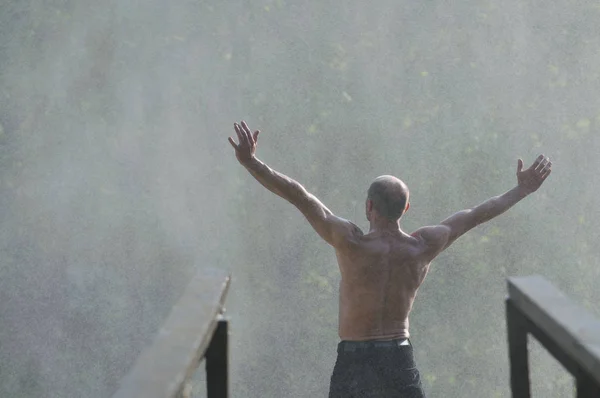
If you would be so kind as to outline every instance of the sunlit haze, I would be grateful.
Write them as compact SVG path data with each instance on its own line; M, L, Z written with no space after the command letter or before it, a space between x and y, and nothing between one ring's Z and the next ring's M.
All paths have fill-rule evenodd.
M256 155L269 166L299 181L337 215L368 229L365 213L366 190L376 176L390 174L402 179L409 186L411 205L401 224L408 233L515 187L518 157L529 166L540 152L551 158L554 172L541 189L498 218L471 231L435 260L411 312L411 338L426 393L432 398L509 397L509 383L504 304L507 276L541 274L593 313L600 316L598 200L600 137L600 9L597 1L331 1L155 1L28 0L2 2L0 14L0 397L109 397L161 325L191 276L204 266L231 270L233 277L227 307L231 330L231 397L326 397L336 354L339 274L334 253L295 208L263 188L238 163L226 137L234 136L233 123L243 120L261 132ZM534 396L553 398L572 395L573 378L546 352L535 344L531 364Z

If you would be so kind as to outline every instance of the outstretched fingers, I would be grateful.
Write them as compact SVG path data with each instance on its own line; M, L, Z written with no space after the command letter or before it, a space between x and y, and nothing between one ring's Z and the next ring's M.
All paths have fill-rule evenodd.
M543 154L542 154L538 156L538 157L534 162L530 168L530 169L535 170L541 165L545 158Z
M548 157L543 157L542 159L534 170L536 177L540 179L542 182L550 175L552 163ZM542 156L544 155L539 155Z
M551 163L549 159L545 157L535 170L538 174L542 175L551 167Z
M544 167L539 170L540 173L543 179L547 178L551 171L552 162L548 159L547 158L547 162L544 166Z
M551 173L551 169L547 169L547 170L541 177L543 182Z
M235 122L234 126L236 133L238 137L239 143L240 146L244 144L247 144L248 139L245 132L243 130L241 126L236 123Z
M248 126L245 122L246 121L242 121L241 124L241 126L245 135L248 140L249 143L252 143L252 134Z
M238 149L238 145L236 145L234 140L230 137L228 137L228 140L230 144L231 144L233 148L237 150Z
M543 171L546 167L550 159L544 158L538 165L535 170L538 172L543 172Z

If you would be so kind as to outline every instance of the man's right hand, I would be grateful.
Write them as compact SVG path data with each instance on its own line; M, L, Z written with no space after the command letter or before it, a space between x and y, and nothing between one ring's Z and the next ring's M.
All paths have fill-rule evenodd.
M529 194L535 192L542 184L551 172L551 164L550 159L541 154L527 170L523 170L523 162L520 158L518 161L517 174L518 186L524 194Z

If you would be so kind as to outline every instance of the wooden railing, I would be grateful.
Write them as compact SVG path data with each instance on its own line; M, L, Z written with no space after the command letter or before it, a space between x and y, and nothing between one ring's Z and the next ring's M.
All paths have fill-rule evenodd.
M508 278L508 297L506 301L506 318L507 322L512 396L516 398L527 398L531 396L530 386L527 339L529 334L536 338L574 377L576 381L577 398L600 398L600 322L578 305L572 301L541 276Z
M202 359L206 358L207 388L207 398L228 398L228 324L224 316L224 303L230 282L230 276L222 270L200 270L189 283L180 299L175 305L151 345L142 352L131 370L124 378L118 391L114 394L112 398L176 398L184 395L184 388Z

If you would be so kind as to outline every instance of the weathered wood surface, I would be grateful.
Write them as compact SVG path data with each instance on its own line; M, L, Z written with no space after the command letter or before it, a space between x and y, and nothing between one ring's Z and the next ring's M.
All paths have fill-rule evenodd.
M561 347L564 352L579 363L581 367L593 377L596 383L600 384L600 320L596 319L587 311L566 296L543 277L535 275L533 276L508 278L508 285L509 298L514 304L518 308Z
M122 381L119 389L112 398L172 398L177 396L184 383L197 368L200 359L204 354L217 325L218 316L223 311L224 302L230 282L230 275L223 271L214 269L203 269L198 272L188 285L180 299L175 305L151 345L142 352L131 370Z

